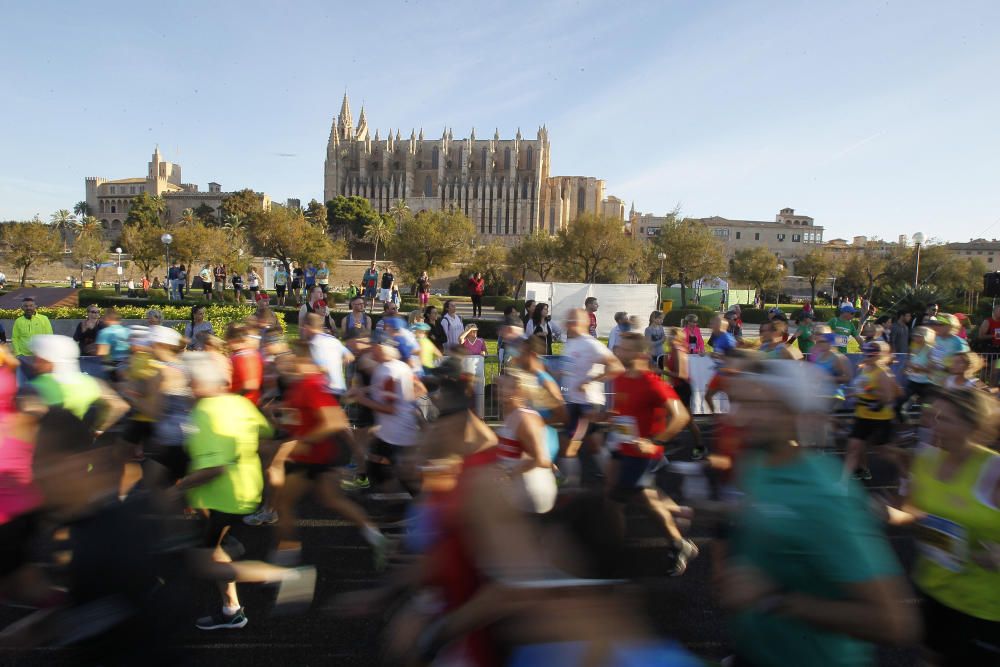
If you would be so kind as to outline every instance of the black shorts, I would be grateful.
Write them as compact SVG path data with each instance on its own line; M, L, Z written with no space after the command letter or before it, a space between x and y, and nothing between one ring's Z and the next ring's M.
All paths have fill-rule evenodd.
M863 441L869 444L878 445L887 444L891 442L893 437L893 424L891 419L885 420L876 420L857 417L856 416L849 438Z
M202 283L202 285L203 293L207 295L212 293L213 289L212 283Z
M277 297L282 298L285 296L286 290L286 285L275 285L275 290Z
M294 291L298 291L301 287L301 282L298 280L293 280L291 283L291 289Z
M673 387L685 409L691 410L692 387L688 381L684 380L675 380Z
M208 510L208 514L204 524L204 536L203 547L215 549L219 545L226 534L231 535L239 541L244 542L240 536L245 533L247 526L243 520L245 515L232 514L214 510Z
M185 476L187 472L190 460L183 446L170 446L150 444L145 449L146 462L156 464L165 468L167 485L171 485Z
M320 284L319 286L321 290L324 295L328 294L329 290L329 285L327 284Z
M315 463L305 463L293 461L286 461L285 466L285 472L287 476L298 475L304 475L309 481L314 481L324 474L335 470L337 466L330 463L319 464Z
M146 446L152 438L153 432L153 422L139 420L132 418L128 420L121 437L127 442L134 445L141 445Z
M0 525L0 579L18 570L30 562L32 542L37 530L38 520L38 514L34 512L29 512L15 517L7 523Z
M650 458L627 456L616 452L611 456L617 463L618 474L610 493L611 499L620 502L627 502L630 498L644 489L654 487L654 473L662 461L662 457Z
M389 460L389 465L370 462L368 466L368 474L374 483L382 483L388 481L392 476L390 468L398 464L403 453L413 448L412 447L393 445L376 437L371 444L370 450L370 454L375 457L382 457Z
M970 616L943 604L923 592L921 606L924 624L924 644L932 651L942 657L941 665L948 667L1000 664L1000 622L986 620Z

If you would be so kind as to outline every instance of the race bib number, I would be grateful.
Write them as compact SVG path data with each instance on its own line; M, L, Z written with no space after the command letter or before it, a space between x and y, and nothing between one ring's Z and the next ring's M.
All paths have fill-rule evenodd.
M953 521L929 514L918 522L916 536L919 551L922 555L938 565L950 571L957 572L963 569L968 557L968 537L966 529Z
M837 347L847 347L849 339L849 336L846 334L841 334L837 333L839 334L835 334L834 341L834 345Z
M634 442L639 436L637 423L634 417L627 416L615 416L610 419L611 427L606 439L606 446L612 451L619 451L623 445Z

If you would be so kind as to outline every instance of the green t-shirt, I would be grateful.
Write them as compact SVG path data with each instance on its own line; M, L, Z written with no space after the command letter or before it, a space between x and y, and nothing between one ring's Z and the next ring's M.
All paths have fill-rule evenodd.
M734 562L755 567L786 590L829 600L845 599L843 586L899 575L901 570L881 528L868 508L865 491L856 483L842 480L842 466L836 459L820 454L804 453L784 466L765 466L761 455L745 457L740 483L746 494L741 512L736 518L730 552ZM731 638L738 653L754 665L799 665L841 667L872 664L874 656L870 644L787 617L747 610L730 617Z
M191 433L185 442L190 461L189 472L223 466L223 473L209 482L188 491L188 499L192 507L209 509L234 514L248 514L256 510L261 500L263 480L258 450L259 438L271 436L272 430L265 418L249 399L238 395L227 394L198 400L190 416Z
M832 331L837 337L834 344L842 354L846 354L848 343L851 338L856 338L859 334L858 328L854 319L848 320L842 320L838 317L833 317L827 324L831 327Z
M811 350L814 344L812 329L812 324L802 324L797 328L796 337L800 351L804 354L808 354Z
M82 421L91 406L101 398L102 392L99 383L92 377L83 373L61 374L57 377L49 372L35 378L31 383L47 406L58 406L64 408Z

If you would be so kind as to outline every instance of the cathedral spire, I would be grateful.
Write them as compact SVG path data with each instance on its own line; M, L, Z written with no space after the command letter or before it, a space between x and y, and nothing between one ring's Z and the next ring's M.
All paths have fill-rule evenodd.
M365 139L368 135L368 125L364 105L362 105L355 135L359 139Z
M498 128L496 128L495 131L494 137L494 141L499 141L500 139Z
M424 133L422 128L420 128L419 133L418 139L419 141L423 141L424 139Z
M345 91L340 112L338 119L338 129L342 137L346 139L352 138L353 124L350 109L349 101L347 92Z
M476 140L475 133L475 128L473 127L471 131L470 138L471 141L475 141Z

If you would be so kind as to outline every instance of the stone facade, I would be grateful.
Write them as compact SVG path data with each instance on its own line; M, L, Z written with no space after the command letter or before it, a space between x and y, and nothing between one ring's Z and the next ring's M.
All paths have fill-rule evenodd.
M157 146L149 163L146 176L113 180L96 177L85 178L86 201L90 209L90 214L98 218L109 236L117 237L127 216L133 198L145 192L153 196L162 197L166 205L165 218L168 223L178 221L185 209L196 209L204 203L218 213L225 197L232 193L223 192L221 184L213 182L208 184L208 191L201 192L196 184L182 183L181 166L164 160ZM258 193L263 210L270 208L270 198L265 193Z
M446 127L439 139L425 139L422 129L403 138L399 130L389 131L383 139L378 129L371 137L364 108L354 126L348 98L345 94L341 109L331 126L324 169L324 202L340 195L366 197L377 211L386 212L402 199L412 211L458 209L470 218L481 238L512 242L521 236L538 230L553 234L566 227L583 212L601 214L615 209L614 203L607 204L604 181L593 177L550 177L551 151L547 127L539 127L533 139L523 137L519 129L513 139L501 139L498 132L488 139L477 139L474 128L467 139L455 139L451 130Z
M784 207L776 216L774 221L732 220L717 216L695 219L711 229L712 233L725 248L728 257L732 257L737 249L765 247L772 251L778 259L785 260L788 265L797 257L823 245L823 227L816 225L813 218L795 213L794 209ZM670 218L637 213L633 211L630 216L630 224L633 234L640 238L651 238L659 235L661 226Z

